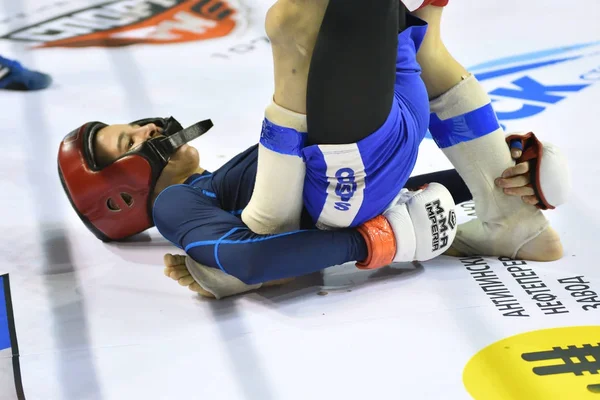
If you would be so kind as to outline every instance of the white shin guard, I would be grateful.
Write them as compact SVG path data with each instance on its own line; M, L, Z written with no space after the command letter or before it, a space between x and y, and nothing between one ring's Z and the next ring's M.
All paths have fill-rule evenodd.
M299 153L301 138L307 131L307 124L306 115L293 112L282 107L272 102L265 111L265 122L259 146L257 171L255 185L251 200L242 213L242 220L252 231L258 234L271 234L287 232L299 229L303 200L302 195L306 168L302 157L298 154L291 154L290 147L294 148L293 152ZM274 124L275 128L269 128L269 123Z
M504 194L503 190L495 186L494 180L499 177L505 169L515 165L505 141L505 134L497 122L489 97L478 81L471 75L456 86L431 102L432 122L431 134L466 183L473 195L477 218L459 226L453 247L463 254L516 257L518 251L527 243L542 233L549 224L542 212L535 207L524 203L520 198Z

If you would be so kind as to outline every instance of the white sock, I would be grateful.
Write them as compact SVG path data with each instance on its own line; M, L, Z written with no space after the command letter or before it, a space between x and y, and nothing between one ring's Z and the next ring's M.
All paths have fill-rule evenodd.
M494 181L505 169L515 165L505 141L505 134L498 122L491 106L491 100L479 82L471 75L447 92L431 102L431 117L430 130L436 141L466 183L472 193L478 218L460 226L453 247L462 253L469 254L506 256L514 258L522 246L542 233L548 227L548 222L542 212L535 207L523 203L521 198L504 194L501 188L495 186Z
M303 187L306 170L301 151L304 146L307 129L306 115L297 113L286 109L273 102L265 110L265 120L259 148L257 171L255 186L250 202L242 213L242 220L254 232L258 234L271 234L291 231L299 229L303 202Z

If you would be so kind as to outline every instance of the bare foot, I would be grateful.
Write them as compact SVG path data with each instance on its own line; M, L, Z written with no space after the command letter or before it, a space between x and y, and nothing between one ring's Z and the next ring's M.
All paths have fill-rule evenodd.
M182 286L186 286L190 290L204 297L214 299L216 298L216 296L202 288L194 279L189 272L185 263L186 256L180 255L165 254L164 259L164 263L165 267L164 271L164 275L178 282ZM263 284L262 287L272 287L286 284L294 280L294 277L285 279L270 281Z
M544 262L555 261L563 257L563 247L558 233L551 227L547 227L541 234L524 245L520 249L517 253L516 259L523 260ZM467 252L458 250L454 245L443 254L445 255L455 257L462 257L472 255ZM511 256L506 254L481 254L484 256Z
M537 237L521 247L517 254L517 259L526 260L547 262L548 261L554 261L563 257L563 247L558 233L552 227L548 227Z
M201 295L203 297L215 299L216 297L211 293L205 290L195 281L188 271L185 262L185 256L179 255L165 254L164 259L164 263L165 267L164 271L164 275L178 282L182 286L186 286L190 290Z

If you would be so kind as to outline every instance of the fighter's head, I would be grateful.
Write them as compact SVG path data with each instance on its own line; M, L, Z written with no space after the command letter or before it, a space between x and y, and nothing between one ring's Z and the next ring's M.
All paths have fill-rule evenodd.
M58 171L64 189L73 207L87 227L102 241L120 240L143 231L153 226L151 207L154 199L165 187L181 182L198 169L199 157L197 150L186 143L204 133L212 127L212 122L207 120L185 129L173 118L150 118L123 125L109 125L99 122L87 123L67 135L60 144L58 155Z

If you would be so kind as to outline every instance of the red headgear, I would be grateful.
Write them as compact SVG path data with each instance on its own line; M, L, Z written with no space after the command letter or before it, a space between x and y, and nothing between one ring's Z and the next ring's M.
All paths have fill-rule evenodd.
M180 146L202 135L213 126L210 120L200 122L184 130L175 119L151 118L131 123L142 126L153 122L164 130L162 135L148 140L141 145L123 155L106 166L99 167L95 160L93 146L95 134L108 125L98 122L90 122L68 134L60 144L58 155L58 170L62 185L72 205L86 226L100 239L104 241L119 240L141 232L153 226L150 200L156 181L172 155Z

